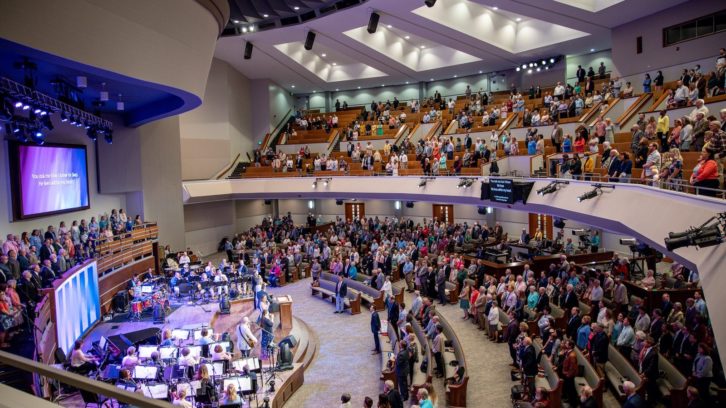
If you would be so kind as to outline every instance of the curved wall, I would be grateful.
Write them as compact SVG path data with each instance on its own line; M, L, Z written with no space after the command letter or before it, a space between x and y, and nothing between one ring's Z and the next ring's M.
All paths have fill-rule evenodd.
M0 37L7 40L73 61L130 78L179 90L190 96L186 102L189 109L199 105L202 99L219 29L217 18L198 2L190 0L126 0L122 1L82 0L55 1L51 0L4 0L0 17Z
M440 177L427 183L423 189L419 187L420 177L334 177L325 188L321 182L314 190L311 186L313 178L285 178L205 181L183 183L183 199L186 204L236 199L371 199L417 201L488 206L557 216L606 230L638 238L687 266L698 270L710 310L726 309L726 299L719 297L719 291L726 287L726 274L720 273L722 262L726 257L726 244L700 249L694 247L682 248L672 253L666 250L663 239L671 232L685 231L692 226L698 226L717 213L726 211L726 201L691 195L634 184L615 184L614 190L606 190L601 196L582 202L577 202L577 197L593 189L590 182L572 181L554 194L539 196L534 192L550 183L550 179L529 179L535 183L526 205L520 202L510 205L481 200L478 182L470 189L458 189L459 177ZM726 320L713 319L713 326L717 341L723 345L726 340Z

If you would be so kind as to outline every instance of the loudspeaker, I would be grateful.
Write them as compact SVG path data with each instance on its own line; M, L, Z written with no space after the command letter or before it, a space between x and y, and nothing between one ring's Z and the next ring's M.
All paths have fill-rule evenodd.
M636 52L637 54L641 54L643 51L643 45L642 36L638 36L636 39Z
M270 205L272 204L272 200L264 200L264 204L266 205Z
M251 57L253 49L253 45L250 41L246 42L244 53L244 59L247 60L251 59Z
M128 306L128 299L127 292L122 290L122 291L117 292L112 301L113 310L117 313L121 313L125 312Z
M565 228L565 224L564 219L558 218L554 218L553 225L556 228L560 229L564 229Z
M436 0L425 0L424 2L427 7L432 7L436 4Z
M336 200L336 205L343 205L343 200L339 199Z
M283 345L284 344L288 344L290 348L294 348L297 344L297 340L294 335L290 335L282 339L278 344L278 346L282 347Z
M304 47L307 51L312 50L316 35L313 31L309 31L307 34L305 42Z
M486 207L482 206L479 206L477 210L478 214L485 215L486 215L487 212Z
M414 202L412 201L407 201L405 204L406 208L414 208Z
M368 25L367 30L370 34L372 34L376 32L380 16L378 13L372 12L374 13L371 13Z

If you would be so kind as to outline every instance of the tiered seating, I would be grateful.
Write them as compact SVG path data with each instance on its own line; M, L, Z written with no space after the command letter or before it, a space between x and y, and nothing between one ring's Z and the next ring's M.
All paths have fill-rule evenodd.
M636 392L640 393L644 393L644 382L642 378L629 361L627 357L623 356L617 348L611 344L608 345L608 360L604 365L604 370L605 378L608 382L613 393L620 401L624 400L625 396L622 386L625 381L631 381L636 387Z
M466 407L467 400L466 399L467 388L469 377L465 358L462 346L454 330L443 316L437 311L439 318L439 322L443 329L442 332L446 340L446 344L450 342L451 346L445 348L442 353L444 362L445 378L452 378L459 365L463 366L464 370L464 375L463 380L460 384L452 385L448 385L446 393L446 401L449 407ZM450 363L456 361L458 365L452 366Z
M540 387L548 391L549 405L553 407L558 407L562 405L562 397L563 381L557 373L557 369L552 364L550 360L546 358L542 358L539 360L540 370L535 379L535 387ZM534 347L537 354L541 352L542 344L538 341L533 341L532 344Z
M582 375L575 376L575 388L578 394L581 395L581 389L586 385L592 389L593 395L599 407L603 407L604 380L597 372L590 362L588 358L585 357L579 348L575 347L574 350L577 356L577 362L579 367L582 367L581 371Z

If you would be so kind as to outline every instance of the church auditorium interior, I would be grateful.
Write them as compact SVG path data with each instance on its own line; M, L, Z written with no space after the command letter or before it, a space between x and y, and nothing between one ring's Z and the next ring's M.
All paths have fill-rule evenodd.
M726 406L726 327L725 266L726 252L726 5L712 0L2 0L0 7L0 380L0 407L369 408L439 407L694 408Z

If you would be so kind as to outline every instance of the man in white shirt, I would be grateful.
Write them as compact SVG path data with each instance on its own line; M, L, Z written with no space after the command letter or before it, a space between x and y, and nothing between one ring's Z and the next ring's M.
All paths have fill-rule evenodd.
M557 84L555 88L554 89L553 96L559 99L561 99L564 95L565 91L565 87L560 83L562 82L557 82Z
M677 83L677 86L674 93L674 100L678 106L685 106L689 95L689 91L687 87L683 85L682 81L679 80Z
M651 143L649 146L649 153L647 157L646 162L643 166L643 176L646 178L652 178L654 174L654 169L659 169L661 165L661 156L658 151L657 144Z
M709 109L705 106L704 101L703 99L697 99L695 102L695 106L693 110L691 112L689 116L690 121L694 123L697 119L697 114L702 112L704 117L708 117L709 111Z
M183 252L181 256L179 258L179 264L182 265L191 263L191 262L190 258L186 252Z

